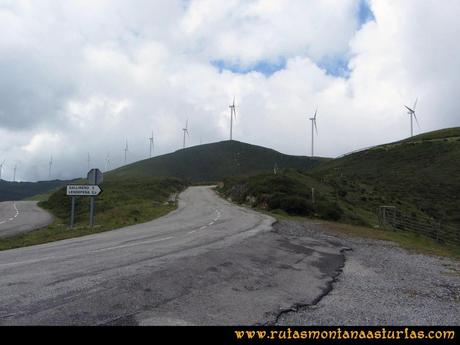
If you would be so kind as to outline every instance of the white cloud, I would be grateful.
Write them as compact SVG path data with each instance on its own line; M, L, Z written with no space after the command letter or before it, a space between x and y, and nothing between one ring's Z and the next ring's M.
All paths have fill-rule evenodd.
M261 60L275 60L281 57L290 57L302 54L307 54L317 60L325 56L345 53L350 39L353 35L357 27L357 1L353 0L334 1L336 0L317 1L293 0L289 1L279 0L263 0L251 1L241 0L223 1L205 0L203 1L192 1L182 20L182 28L191 42L188 46L192 51L203 54L214 59L224 60L247 66Z
M418 114L422 131L459 125L457 87L460 81L460 29L457 23L460 7L458 1L375 0L370 2L375 18L359 29L356 13L360 0L303 1L299 0L163 1L4 1L0 0L0 51L0 135L0 159L7 158L6 171L10 171L12 162L20 161L19 176L23 179L37 180L47 178L49 156L54 156L54 177L69 178L84 175L88 151L94 164L103 167L106 155L110 154L112 167L123 164L125 139L129 140L129 161L148 157L150 131L155 130L156 154L167 153L182 146L182 129L188 117L190 125L190 145L227 139L229 134L229 105L234 95L238 105L234 139L266 146L291 154L306 154L310 152L310 117L318 106L318 135L315 146L317 155L334 156L355 149L405 137L409 131L409 119L401 106L419 97ZM247 66L262 61L274 61L279 58L286 59L286 67L270 76L255 72L240 74L217 70L210 61L222 60ZM332 76L318 66L320 59L333 56L351 57L349 79Z

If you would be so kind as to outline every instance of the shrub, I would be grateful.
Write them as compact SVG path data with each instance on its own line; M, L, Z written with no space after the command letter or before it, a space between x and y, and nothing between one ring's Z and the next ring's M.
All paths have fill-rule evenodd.
M341 197L345 197L347 195L347 191L346 190L342 190L342 189L338 191L338 195Z
M309 201L299 196L292 196L279 193L272 194L267 200L268 207L272 210L276 209L280 209L292 215L309 215L313 213L314 209Z

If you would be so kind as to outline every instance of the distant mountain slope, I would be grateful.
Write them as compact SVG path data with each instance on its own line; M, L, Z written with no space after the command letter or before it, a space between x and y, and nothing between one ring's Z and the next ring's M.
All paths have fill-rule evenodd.
M35 195L49 192L53 190L66 184L68 181L55 180L51 181L29 182L11 182L3 180L0 180L0 201L21 200Z
M191 147L168 154L137 162L120 168L106 174L106 179L135 178L152 176L175 177L195 182L206 181L219 181L228 176L246 175L270 171L276 166L280 168L310 169L327 160L323 158L314 158L286 155L271 149L235 141L223 141L221 142Z

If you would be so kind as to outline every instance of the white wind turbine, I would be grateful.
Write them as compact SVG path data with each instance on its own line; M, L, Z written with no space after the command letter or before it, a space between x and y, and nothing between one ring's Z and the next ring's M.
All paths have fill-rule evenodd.
M233 102L229 107L231 111L230 118L230 140L232 140L233 132L233 119L234 117L236 121L236 113L235 97L233 98Z
M126 165L127 161L127 154L129 150L128 145L128 141L126 138L126 142L124 150L124 162Z
M150 139L149 137L150 145L150 158L152 158L152 154L154 150L154 134L152 129L152 133Z
M413 118L415 118L417 125L419 125L418 122L417 118L415 114L416 105L417 105L418 98L416 98L413 108L409 108L408 106L404 105L405 109L406 107L408 111L409 116L410 115L411 133L411 138L413 135Z
M185 128L182 129L183 133L183 149L185 149L185 145L186 135L186 133L189 138L188 123L188 118L186 121L186 124Z
M3 167L4 165L6 160L2 160L4 161L0 164L0 181L2 178L1 179Z
M105 171L109 171L111 167L110 153L107 153L105 161Z
M313 117L309 119L311 122L311 157L315 156L314 155L314 130L316 130L316 134L318 135L317 127L316 122L317 112L317 108L315 111L314 117Z
M49 178L51 178L52 169L53 161L53 157L51 154L49 164Z
M16 177L17 167L17 163L15 163L13 171L13 182L16 182Z

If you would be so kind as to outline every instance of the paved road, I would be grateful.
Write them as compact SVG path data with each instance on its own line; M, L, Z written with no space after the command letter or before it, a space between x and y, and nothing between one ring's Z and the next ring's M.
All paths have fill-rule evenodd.
M53 221L53 217L47 212L38 207L36 201L6 201L4 202L0 202L0 237L7 237L36 229L48 225Z
M104 233L37 246L0 252L0 325L44 324L85 325L175 325L194 324L198 325L261 324L274 322L282 311L293 307L298 303L309 303L328 291L333 277L343 265L342 248L333 243L306 238L283 236L273 231L272 218L231 204L217 196L210 188L193 186L180 195L178 209L164 217L151 222Z

